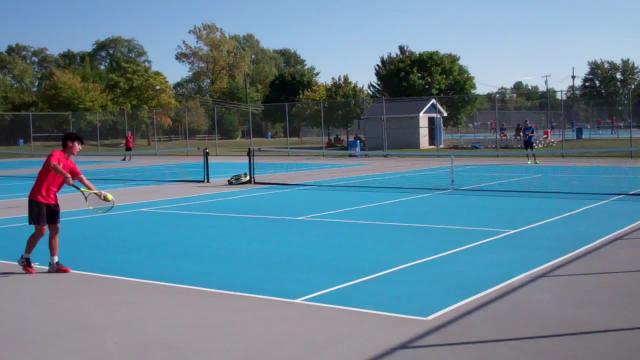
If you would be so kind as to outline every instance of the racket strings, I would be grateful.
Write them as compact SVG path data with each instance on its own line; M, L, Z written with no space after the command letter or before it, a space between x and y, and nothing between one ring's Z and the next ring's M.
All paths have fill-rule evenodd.
M113 200L109 201L103 200L98 194L94 193L89 193L86 198L87 206L91 209L99 213L104 213L109 211L113 208L115 204Z

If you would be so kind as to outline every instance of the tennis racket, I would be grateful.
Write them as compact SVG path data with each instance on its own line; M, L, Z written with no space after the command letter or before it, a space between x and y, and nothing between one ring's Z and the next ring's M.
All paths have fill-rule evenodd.
M94 191L84 188L82 188L72 183L71 186L78 190L83 196L85 200L86 206L90 209L98 213L106 213L110 211L115 206L115 202L113 196L108 193L100 191Z

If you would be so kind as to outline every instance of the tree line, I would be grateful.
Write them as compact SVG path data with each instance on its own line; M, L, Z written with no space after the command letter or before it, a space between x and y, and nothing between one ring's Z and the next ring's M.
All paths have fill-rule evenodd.
M545 90L519 82L481 96L474 95L476 89L475 80L458 55L433 51L415 51L404 45L380 57L374 68L375 80L365 86L352 81L347 74L342 74L325 83L318 81L319 72L296 51L288 48L268 49L252 34L229 34L213 23L203 23L189 30L187 39L177 45L175 59L188 68L188 74L172 85L161 72L154 70L145 48L137 40L116 36L96 41L91 49L84 51L67 50L53 55L47 49L21 44L10 45L0 52L0 112L48 111L95 112L124 110L137 113L143 128L148 125L152 109L163 109L157 120L166 128L180 122L184 114L170 110L181 107L189 110L191 127L203 129L209 126L210 111L201 99L220 99L232 102L258 104L273 104L295 102L334 102L334 106L327 108L328 127L346 127L361 114L369 97L405 97L438 96L449 113L445 121L446 126L459 126L474 111L498 103L501 108L515 109L537 107L543 110L559 100L557 96L549 96ZM596 101L604 107L619 109L626 104L637 102L640 73L638 66L629 58L618 62L610 60L593 60L588 62L588 70L577 86L566 89L566 100ZM222 131L231 138L240 136L241 114L230 111L222 115ZM283 116L268 113L278 106L264 108L257 122L264 131L282 128ZM297 105L291 109L293 118L314 118L320 108L309 105ZM300 131L301 123L293 123L290 132ZM552 87L548 92L557 93Z

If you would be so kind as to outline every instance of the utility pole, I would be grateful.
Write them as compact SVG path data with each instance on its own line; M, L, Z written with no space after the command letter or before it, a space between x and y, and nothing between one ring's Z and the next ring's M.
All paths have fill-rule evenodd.
M572 95L575 95L575 78L576 80L575 71L575 67L572 67L572 74L571 79L572 77Z
M541 77L545 78L545 84L547 96L546 118L546 120L547 124L546 129L550 129L550 122L549 113L550 101L548 83L548 78L551 77L551 74L547 74L549 75L544 75Z

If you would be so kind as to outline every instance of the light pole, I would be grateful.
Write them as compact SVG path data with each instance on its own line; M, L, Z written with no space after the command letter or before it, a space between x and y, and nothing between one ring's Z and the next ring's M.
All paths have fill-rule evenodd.
M252 118L252 111L251 106L248 99L248 87L247 74L247 70L245 70L244 73L244 81L245 101L246 105L247 103L249 114L249 130L250 142L250 146L253 147L253 139ZM255 57L255 55L251 54L250 63L250 69L253 69L253 65Z
M549 107L550 107L549 89L548 86L548 78L551 77L551 74L547 74L549 75L544 75L541 77L545 78L545 85L547 97L546 111L546 115L547 129L550 129Z

